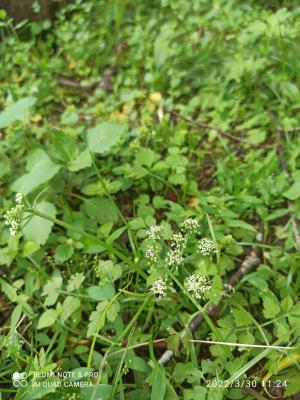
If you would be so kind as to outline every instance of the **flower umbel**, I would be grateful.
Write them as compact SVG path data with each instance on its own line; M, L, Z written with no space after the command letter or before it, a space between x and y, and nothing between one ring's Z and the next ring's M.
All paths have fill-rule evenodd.
M146 250L144 254L146 259L148 259L150 263L151 262L155 263L157 260L157 251L155 247L153 246L149 246Z
M21 227L22 215L24 207L25 206L21 204L17 204L16 206L7 211L5 215L4 216L6 225L10 225L10 233L11 235L15 235L20 231Z
M199 227L199 223L198 222L195 218L189 217L182 222L181 226L180 226L182 231L187 233L191 233L196 231Z
M202 238L199 243L198 247L200 252L203 256L208 256L216 252L216 247L215 243L211 240L206 238Z
M176 248L173 250L169 250L166 256L166 264L169 266L177 266L183 262L183 256L182 252L180 248Z
M198 275L194 274L192 274L186 279L185 283L185 287L188 292L191 292L194 297L198 299L202 299L203 298L205 293L211 289L211 285L206 277L202 277Z
M17 193L15 197L15 200L17 204L22 204L24 201L24 195L21 193Z
M152 293L160 298L165 297L167 293L167 284L165 280L161 278L160 278L153 282L151 289L150 289Z
M153 239L154 240L159 239L161 230L161 227L158 225L153 225L148 229L146 233L149 239Z
M172 249L181 249L185 246L186 240L186 238L179 232L180 233L175 233L172 238L171 244L170 245Z

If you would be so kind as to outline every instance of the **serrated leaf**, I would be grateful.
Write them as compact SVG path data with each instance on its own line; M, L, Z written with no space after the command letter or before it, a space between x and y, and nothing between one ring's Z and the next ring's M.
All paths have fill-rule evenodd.
M119 264L115 265L111 260L100 260L97 267L96 272L97 270L97 275L103 283L108 283L113 282L120 278L122 274L122 268Z
M63 283L62 277L58 274L54 276L48 281L47 282L43 288L43 296L46 296L44 303L45 306L51 306L55 304L59 295L59 290L62 286L62 281Z
M117 317L120 310L120 304L118 302L114 302L114 303L110 305L109 309L107 311L107 319L111 322L113 322Z
M115 122L103 122L95 127L88 130L88 143L89 149L93 152L102 154L110 150L112 146L116 144L120 137L126 130L126 126Z
M33 216L28 223L24 226L23 230L25 237L28 241L33 241L40 245L45 244L51 232L52 228L54 224L53 222L37 216ZM41 212L45 213L51 217L55 217L56 213L56 207L51 203L46 201L42 201L36 205L36 209Z
M88 325L87 332L87 337L89 337L96 333L97 328L100 329L104 326L105 321L105 317L103 315L104 310L108 303L108 302L109 301L105 300L98 304L96 310L91 313L90 317L90 321Z
M40 317L37 325L37 329L42 329L53 325L55 322L57 318L57 314L56 310L52 309L48 309L50 310L46 310Z
M72 275L68 282L67 289L67 291L71 292L75 290L80 288L81 285L85 278L84 274L82 273L76 273Z
M71 258L74 252L74 248L71 246L67 244L59 244L55 250L54 257L56 263L61 264Z
M61 316L61 319L63 322L73 314L76 310L80 308L81 304L81 303L78 297L71 296L67 296L64 301L63 306L63 312Z
M263 294L262 298L263 300L263 306L264 306L263 310L263 314L265 318L270 319L274 318L280 311L281 310L280 305L275 295L270 291L268 292Z
M5 108L5 110L0 113L0 130L1 128L5 128L7 127L14 122L20 120L24 120L29 109L36 101L36 97L25 97L10 105Z
M253 320L251 314L247 311L241 307L240 308L236 308L232 310L232 314L235 320L235 322L236 326L240 327L241 326L247 326L253 323Z

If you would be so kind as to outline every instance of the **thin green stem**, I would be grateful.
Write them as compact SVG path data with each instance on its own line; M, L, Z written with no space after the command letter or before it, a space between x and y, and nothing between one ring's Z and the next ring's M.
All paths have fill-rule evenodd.
M126 219L120 209L118 205L114 199L111 195L101 174L97 166L93 155L91 151L90 152L90 153L93 165L97 176L101 184L106 195L115 206L120 218L126 227L127 229L129 241L133 252L135 257L138 257L137 253L132 237L132 233L130 229L129 225Z
M185 293L190 300L200 312L203 316L203 317L210 329L219 340L220 341L224 341L224 339L215 326L213 322L205 310L188 292L185 288L169 269L167 269L167 271L171 278L182 291L184 293ZM227 354L229 358L233 358L231 353L226 351Z
M126 263L138 273L145 279L147 279L147 276L144 271L141 270L136 263L133 262L126 256L120 251L114 248L114 247L95 236L86 232L83 230L77 227L50 216L40 211L35 208L30 209L25 211L32 213L34 215L42 218L52 222L66 229L66 230L70 230L79 233L84 237L88 238L99 243L105 250L119 258Z

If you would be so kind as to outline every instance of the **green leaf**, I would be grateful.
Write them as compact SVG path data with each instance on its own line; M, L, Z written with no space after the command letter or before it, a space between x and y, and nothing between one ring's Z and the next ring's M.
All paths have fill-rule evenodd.
M112 122L105 122L100 124L95 127L88 130L88 145L91 151L97 153L103 154L111 149L111 147L115 145L120 137L126 130L126 126L118 123Z
M111 260L100 260L97 267L96 268L97 275L102 283L113 282L120 278L122 274L122 268L119 264L115 265L113 263Z
M61 316L61 319L63 322L73 314L76 310L80 308L81 304L81 303L78 297L71 296L67 296L64 301L63 306L63 312Z
M186 381L189 383L197 383L202 376L202 372L195 368L191 362L188 362L184 364L182 363L178 363L175 367L173 373L174 379L179 383Z
M1 128L5 128L7 127L12 123L19 120L24 120L29 109L36 101L36 97L25 97L10 105L5 108L5 110L0 113L0 130Z
M105 300L104 300L97 305L96 310L91 313L90 317L90 321L88 325L87 332L87 337L89 337L96 333L97 327L100 329L102 328L105 322L105 317L103 317L103 313L109 301ZM98 324L101 322L99 321L102 321L99 327Z
M22 314L22 305L20 304L17 306L16 306L12 313L11 318L11 328L14 328L16 326L20 319Z
M256 145L264 142L266 138L266 131L265 131L258 129L253 129L249 131L247 135L248 137L248 141Z
M251 225L241 220L228 220L230 221L226 221L226 225L230 227L236 228L240 228L254 232L256 232L256 229Z
M299 182L295 182L288 190L283 193L283 196L287 198L292 201L298 199L300 196L300 180Z
M110 400L113 398L111 397L112 391L113 386L106 384L97 384L90 388L82 388L81 391L81 399L84 400L98 399L105 400Z
M263 301L263 314L265 318L270 319L274 318L280 311L281 310L280 305L275 295L270 291L266 292L268 293L264 293L262 297Z
M117 317L119 313L120 309L120 305L119 303L115 301L113 304L111 304L107 311L107 320L113 322Z
M18 297L16 289L4 280L2 278L0 281L1 282L1 286L3 291L10 301L15 302L19 301L18 300Z
M86 291L87 295L91 298L97 301L101 301L107 299L111 299L113 298L115 294L115 290L113 285L111 284L104 284L100 286L90 286Z
M71 258L74 252L74 248L71 246L67 244L61 244L56 247L54 255L55 261L56 263L61 264Z
M26 195L31 192L42 184L48 181L55 175L56 175L60 168L57 164L53 163L45 152L40 149L36 149L31 155L28 162L29 172L23 175L14 182L11 187L13 191L22 193Z
M82 151L75 159L70 161L68 164L68 168L70 171L75 172L91 166L92 165L92 161L89 149L85 149L87 150Z
M48 397L47 394L57 391L57 386L58 388L60 383L61 385L61 381L59 378L55 377L50 377L39 382L43 382L41 383L43 384L37 387L30 387L27 391L22 398L22 400L38 400L44 398L44 399Z
M282 209L278 209L271 213L269 215L266 219L266 221L270 221L281 217L289 213L289 210L286 208Z
M71 292L75 290L80 288L81 285L85 278L85 275L82 273L75 273L74 275L73 273L68 282L67 288L67 291Z
M232 313L235 320L236 326L240 327L241 326L247 326L253 323L253 321L252 317L248 311L247 311L241 307L232 310Z
M55 271L54 276L48 281L47 282L43 288L43 296L46 296L44 303L45 306L51 306L55 304L59 295L59 289L61 288L63 280L60 274L60 272Z
M137 153L135 157L135 163L139 164L140 165L144 165L150 168L151 166L159 157L153 150L145 148L141 148Z
M24 245L22 255L23 257L27 257L29 256L38 250L41 247L34 241L26 241Z
M148 373L150 370L150 368L146 362L142 358L137 356L132 355L128 357L127 362L128 368L138 371Z
M52 230L53 222L47 220L43 218L37 216L33 216L29 222L24 226L23 230L25 237L28 241L33 241L41 245L45 244ZM54 218L56 214L56 209L54 205L46 201L42 201L36 205L37 210L46 214Z
M154 377L151 392L151 400L163 400L165 397L166 390L165 373L163 367L159 366L156 366L155 369L154 373Z
M108 222L116 222L119 220L119 216L118 211L114 203L110 199L104 198L92 198L85 201L84 207L87 215L98 222L102 225Z
M52 309L48 309L50 310L46 310L40 317L37 325L37 329L42 329L53 325L55 322L57 318L57 314L56 310Z

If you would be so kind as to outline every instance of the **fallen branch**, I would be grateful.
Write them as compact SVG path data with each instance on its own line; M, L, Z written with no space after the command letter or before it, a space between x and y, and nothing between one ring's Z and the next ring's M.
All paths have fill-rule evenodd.
M168 107L165 111L170 114L181 120L185 121L187 123L196 127L215 131L220 135L239 142L255 147L271 148L275 147L271 144L272 145L265 145L255 144L245 139L241 138L212 125L198 121L196 121L190 118L186 117L175 111L169 108Z
M237 284L241 279L244 276L251 270L255 267L259 265L260 261L259 252L258 248L255 247L242 263L240 267L234 272L225 288L224 293L221 300L224 299L225 295L229 293ZM190 333L194 333L204 320L203 314L199 314L194 317L189 326ZM162 365L166 364L172 359L175 354L174 350L166 350L162 355L158 361L159 364ZM209 302L205 310L206 313L211 316L218 310L220 303L216 305L211 302ZM256 238L257 242L262 242L262 234L258 233Z

